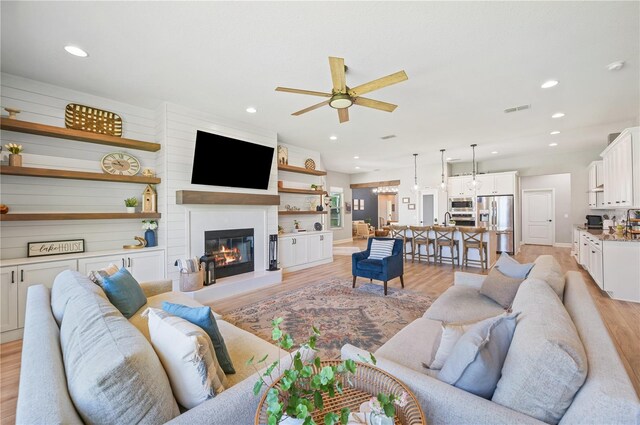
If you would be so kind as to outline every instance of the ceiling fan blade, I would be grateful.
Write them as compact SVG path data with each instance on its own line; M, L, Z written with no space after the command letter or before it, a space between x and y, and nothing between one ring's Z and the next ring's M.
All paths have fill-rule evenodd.
M346 83L345 70L344 59L335 57L329 57L329 61L334 93L346 93Z
M400 71L395 73L369 82L356 87L352 89L348 92L350 96L355 97L362 95L375 90L407 80L408 78L405 71Z
M349 121L349 113L347 108L341 108L343 109L338 109L339 122L342 123Z
M329 105L329 100L327 100L309 107L296 112L292 113L292 115L297 116L311 111L319 108L325 105Z
M354 98L354 103L357 105L376 109L388 112L393 112L397 107L397 105L385 102L375 100L361 97Z
M331 97L332 95L331 93L327 93L315 91L296 89L292 88L280 87L276 87L276 91L293 93L311 95L325 97Z

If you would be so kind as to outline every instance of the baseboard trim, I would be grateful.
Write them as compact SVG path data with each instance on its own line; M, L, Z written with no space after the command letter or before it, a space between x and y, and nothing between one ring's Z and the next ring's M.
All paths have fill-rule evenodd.
M572 243L559 243L557 242L553 244L554 247L563 248L572 248Z
M351 243L353 242L353 238L351 238L347 239L337 240L333 241L333 245L335 245L347 243Z

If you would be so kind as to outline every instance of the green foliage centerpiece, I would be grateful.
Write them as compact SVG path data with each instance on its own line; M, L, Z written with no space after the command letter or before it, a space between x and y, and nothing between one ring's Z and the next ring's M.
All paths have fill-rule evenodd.
M303 425L315 425L311 415L317 409L323 409L323 394L331 397L343 392L343 377L350 383L350 378L356 371L356 361L347 359L336 366L322 366L320 357L312 355L316 348L316 343L320 333L317 328L312 327L309 337L305 343L299 345L295 354L291 354L291 366L284 371L280 371L280 360L276 360L267 367L265 372L261 374L253 389L255 395L259 394L263 386L271 386L265 379L271 379L271 375L277 367L280 375L280 381L278 385L272 385L268 390L266 397L268 425L276 425L287 417L299 419ZM283 319L277 318L272 321L272 340L280 348L288 351L293 349L295 345L294 341L290 334L283 332L280 327ZM338 412L329 412L324 416L324 425L347 424L350 412L349 408L343 408ZM268 356L266 355L255 362L253 356L247 363L257 369L257 365L265 363ZM369 359L361 359L375 364L375 357L371 354Z

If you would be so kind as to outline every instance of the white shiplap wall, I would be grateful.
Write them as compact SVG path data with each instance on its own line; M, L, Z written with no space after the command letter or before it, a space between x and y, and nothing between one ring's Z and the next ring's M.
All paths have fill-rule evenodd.
M158 161L158 174L167 183L159 195L160 203L163 207L163 228L160 234L160 243L165 244L167 248L167 276L177 282L179 275L174 264L176 259L185 257L189 254L188 239L188 211L196 207L176 205L176 190L189 190L259 194L277 194L277 160L274 154L268 190L259 190L190 184L195 144L196 131L201 130L268 146L277 147L277 133L253 127L245 123L235 122L165 102L156 112L157 121L156 136L163 146L162 153ZM267 210L267 230L269 234L277 233L277 207L271 205ZM212 158L212 172L215 172L215 161L225 161L230 160L242 163L242 157L229 158L222 151L219 158ZM205 206L197 206L198 211L207 210L215 211L227 207Z
M123 121L123 137L152 142L156 141L157 128L154 111L83 93L3 73L0 84L1 106L21 109L18 119L22 120L63 127L65 106L69 103L79 103L108 110L119 114ZM118 183L21 177L17 176L2 176L0 187L1 202L8 205L11 212L125 212L124 199L133 196L140 198L145 185ZM140 220L98 220L19 222L2 222L0 258L5 259L25 257L27 242L73 238L85 238L87 251L100 251L121 248L123 244L134 243L133 236L143 236ZM161 154L6 131L1 131L1 141L3 145L13 142L22 144L24 148L24 166L34 166L100 172L100 159L107 153L115 151L125 151L138 158L142 166L156 168L156 159ZM7 153L3 150L3 162Z

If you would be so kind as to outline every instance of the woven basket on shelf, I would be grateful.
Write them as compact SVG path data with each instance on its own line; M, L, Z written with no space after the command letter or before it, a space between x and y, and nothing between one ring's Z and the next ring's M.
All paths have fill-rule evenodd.
M190 292L198 290L203 288L204 276L204 270L201 266L197 272L180 272L180 291L185 292Z
M346 376L341 377L344 390L342 394L336 393L335 397L329 397L323 394L323 400L324 408L313 412L312 416L314 421L319 424L324 423L324 415L329 412L335 412L339 413L342 408L347 407L353 412L358 412L360 405L379 393L392 394L399 396L405 391L408 396L408 403L403 407L396 406L395 425L425 425L426 421L423 413L415 396L410 389L386 372L378 368L365 363L357 362L356 374L350 378L351 383L349 383ZM262 425L267 424L267 411L266 396L270 388L281 385L278 378L263 394L255 416L255 425ZM321 362L321 368L325 366L338 366L340 361L333 360ZM313 365L315 374L317 369Z
M83 105L75 104L71 103L66 106L65 113L65 124L66 128L120 137L122 136L122 120L120 116L112 112L107 111Z

